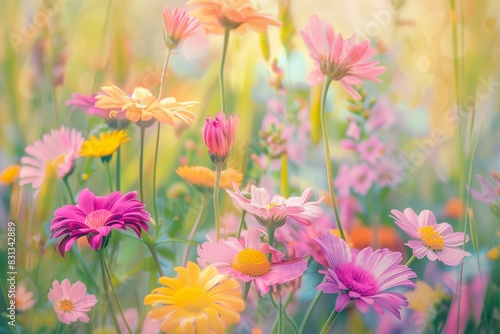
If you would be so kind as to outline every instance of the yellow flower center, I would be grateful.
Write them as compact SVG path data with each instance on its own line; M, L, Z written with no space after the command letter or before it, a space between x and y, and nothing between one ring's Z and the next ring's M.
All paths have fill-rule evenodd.
M198 287L187 286L182 288L175 292L173 296L173 302L176 307L184 309L187 311L191 311L196 312L201 310L209 305L210 301L209 297L205 291Z
M255 249L248 248L239 252L232 262L232 267L237 270L244 274L254 277L261 276L267 274L270 270L271 266L269 261L267 257L264 253L260 251Z
M59 306L62 311L65 312L70 312L74 309L73 304L73 302L69 300L65 299L61 301Z
M435 230L433 226L425 226L418 229L418 233L424 244L428 247L433 250L442 250L444 247L444 242L442 236Z
M53 161L53 163L57 166L64 163L65 161L65 154L60 154L60 155L56 157Z
M266 206L265 207L266 210L268 210L276 206L279 206L280 204L273 202L272 202Z

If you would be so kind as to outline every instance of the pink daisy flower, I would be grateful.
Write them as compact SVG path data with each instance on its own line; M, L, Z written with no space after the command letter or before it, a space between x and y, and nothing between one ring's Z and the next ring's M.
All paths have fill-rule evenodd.
M163 11L164 24L166 32L166 37L165 41L168 48L173 49L180 48L186 39L190 36L197 32L200 24L196 18L190 17L187 11L183 10L175 9L172 12L169 7L165 7Z
M82 282L78 281L72 285L68 279L64 279L60 284L57 280L54 280L48 295L48 300L51 302L59 320L60 321L65 324L69 324L78 321L85 323L89 322L89 316L85 313L90 311L93 306L97 304L97 299L94 295L86 294L87 288Z
M63 126L58 130L53 130L48 134L43 135L42 139L38 140L32 145L26 147L25 152L28 154L21 159L20 181L20 185L31 184L34 189L40 188L44 182L48 174L46 170L49 163L55 166L58 179L62 179L67 176L73 171L74 161L78 156L78 152L84 140L80 132Z
M315 62L316 69L309 73L307 77L307 82L311 85L315 85L324 81L326 76L340 83L354 99L360 100L361 96L351 85L362 84L361 80L380 81L377 77L385 71L385 67L381 66L377 66L379 61L369 61L375 55L376 51L370 44L368 39L358 43L356 42L357 38L355 34L349 39L344 39L341 34L335 35L332 26L317 16L314 15L309 17L308 23L306 27L300 31L301 36L309 50L309 53Z
M357 150L362 160L367 162L373 165L383 156L384 146L378 139L375 135L366 140L362 142L357 145Z
M316 240L326 257L328 264L327 271L322 270L318 272L326 275L326 282L320 284L317 288L325 293L334 293L338 294L335 306L336 312L341 312L352 299L357 307L363 314L371 307L379 314L384 314L385 309L400 319L400 311L403 306L408 306L407 298L402 293L386 290L403 286L415 288L415 284L410 279L417 276L409 267L400 264L403 256L398 252L392 252L387 249L378 249L374 251L369 246L358 252L352 252L345 241L334 235L327 233Z
M354 191L363 196L368 192L371 187L374 181L375 177L374 171L366 164L361 164L356 166L352 167L350 174L352 184L351 185Z
M454 266L459 265L465 256L470 256L471 254L465 251L460 248L468 239L463 232L453 232L452 226L446 222L437 224L434 214L428 210L424 210L418 215L410 208L406 208L403 212L396 210L392 210L392 217L397 225L412 238L406 245L411 248L415 257L420 259L426 256L429 260L433 261L438 260L443 262L444 264Z
M207 116L203 131L203 139L208 149L209 155L213 163L217 165L223 164L227 161L229 154L234 142L239 121L239 116L234 117L232 113L227 120L223 111L218 114L216 114L213 121L211 120L210 116Z
M238 239L231 237L226 240L220 239L218 243L210 239L199 246L198 247L198 263L202 266L212 265L218 268L220 274L230 274L236 278L244 282L253 282L260 294L265 294L269 292L271 286L275 284L282 284L298 278L303 274L307 267L307 258L296 258L288 260L284 260L284 254L271 247L266 243L260 242L260 237L263 231L257 228L251 228L245 236ZM268 254L271 254L271 261L268 260Z
M299 223L306 225L310 225L314 219L318 218L323 214L323 210L319 207L319 203L322 201L323 197L316 201L312 202L307 202L313 193L311 188L305 189L301 197L294 197L286 198L280 195L271 196L266 188L258 188L252 185L250 190L251 198L247 199L235 185L235 192L226 190L233 200L234 204L244 210L249 214L255 217L259 223L267 228L276 228L282 226L289 219L293 219Z
M148 227L147 223L150 219L150 214L144 210L144 204L136 199L137 192L130 192L123 195L119 192L114 192L106 196L95 196L89 189L85 189L80 192L77 205L66 205L56 210L50 226L51 232L50 238L58 238L55 248L59 248L59 251L63 257L67 251L69 251L73 243L81 237L87 236L90 246L96 251L107 244L107 240L112 229L120 229L124 230L129 226L140 239L142 230L148 231Z

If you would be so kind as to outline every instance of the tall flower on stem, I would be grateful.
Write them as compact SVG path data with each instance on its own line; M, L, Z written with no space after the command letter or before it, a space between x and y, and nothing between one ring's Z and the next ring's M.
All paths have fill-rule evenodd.
M351 250L345 241L329 232L315 240L323 251L328 263L328 268L318 272L326 275L326 281L317 286L317 290L321 290L326 293L333 293L338 294L334 310L324 327L321 333L327 333L336 317L348 304L352 300L358 309L364 313L371 307L379 314L384 314L385 309L400 319L400 311L402 306L408 306L407 298L402 293L386 290L398 287L416 287L410 279L417 276L409 267L400 264L403 256L398 252L392 252L387 249L378 249L374 251L371 247L365 248L358 253Z
M418 215L409 207L402 212L397 210L392 210L392 217L397 225L412 238L406 245L412 249L413 253L412 259L407 262L411 263L415 257L419 259L426 257L432 261L438 260L443 262L444 264L454 266L459 265L465 256L471 256L471 254L460 248L464 243L468 241L468 237L462 232L453 232L452 226L446 222L437 224L435 214L428 210L424 210Z
M356 35L345 41L341 34L335 35L331 25L315 15L309 17L308 25L302 29L300 33L309 50L310 55L315 62L316 69L309 74L307 80L309 84L313 85L324 82L321 100L321 126L323 135L328 185L336 219L341 236L345 241L345 237L339 214L334 191L330 152L326 120L326 101L329 87L332 81L338 81L349 93L354 99L359 99L360 95L351 85L361 84L361 80L379 81L376 77L385 71L385 67L377 66L379 61L369 61L375 54L375 49L371 47L368 40L356 44Z
M277 26L281 26L280 22L258 12L253 6L250 0L237 0L233 1L223 0L190 0L185 4L195 7L190 14L197 18L204 25L206 32L217 34L224 34L224 40L221 63L219 74L221 105L223 111L228 112L226 106L225 97L224 74L224 66L229 42L230 32L234 31L238 33L243 32L249 27L258 32L265 32L268 25Z
M216 173L214 191L214 207L216 227L217 241L220 237L220 216L218 199L222 167L226 162L234 142L239 121L239 116L234 117L232 113L227 120L223 111L218 114L216 114L213 121L211 119L209 115L207 118L203 130L203 138L208 150L209 155L216 168Z

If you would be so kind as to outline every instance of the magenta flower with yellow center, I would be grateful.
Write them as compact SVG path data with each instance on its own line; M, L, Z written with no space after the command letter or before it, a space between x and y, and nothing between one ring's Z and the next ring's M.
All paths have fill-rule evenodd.
M123 195L119 192L114 192L106 196L96 196L88 189L83 189L78 196L78 203L75 205L66 205L56 210L50 225L51 234L49 238L54 238L58 239L55 246L63 257L70 249L74 242L81 237L87 236L90 245L95 251L106 245L110 232L114 229L119 229L124 230L129 227L135 232L138 238L141 238L142 231L148 231L148 223L150 219L150 214L144 210L144 204L136 199L138 193L134 192L130 192Z
M260 236L266 233L257 228L252 228L242 237L238 239L231 237L226 240L220 238L218 242L211 240L202 244L198 247L198 263L203 266L212 265L218 268L221 273L230 274L237 279L246 282L253 282L260 294L265 294L269 292L271 286L275 284L282 284L293 280L301 276L307 268L307 258L296 258L285 261L284 254L271 247L266 243L260 242ZM271 260L268 259L268 254L271 254Z
M203 131L203 138L208 150L212 162L217 165L223 165L229 157L229 154L234 142L239 121L239 115L235 117L232 113L227 119L223 111L218 114L217 113L212 121L209 115L207 116Z
M240 312L244 310L245 304L241 296L241 287L237 281L225 275L220 274L215 267L209 266L201 270L194 262L189 262L186 267L175 267L174 269L178 274L177 279L163 276L157 280L164 286L155 289L144 298L144 304L154 306L148 316L155 321L161 321L161 332L178 334L191 333L207 334L212 333L222 334L226 329L227 324L235 324L240 322Z
M334 309L338 312L343 310L351 300L361 312L366 313L370 306L379 314L384 314L385 310L393 314L401 320L400 311L403 306L408 306L407 298L401 293L386 290L399 287L416 287L410 279L417 276L409 267L400 264L403 256L398 252L392 252L387 249L378 249L374 251L370 246L358 252L352 252L347 243L336 235L327 233L315 240L322 250L328 263L327 271L322 270L318 272L326 275L326 281L317 286L317 290L321 290L325 293L333 293L338 294Z
M286 198L280 195L271 196L267 189L263 188L259 188L252 185L250 192L250 199L246 198L236 186L234 192L226 190L233 200L234 204L244 210L249 214L253 215L261 225L267 228L276 228L282 226L288 219L292 219L303 225L311 225L312 222L323 214L323 210L319 207L319 203L322 201L323 197L313 202L307 202L313 193L311 188L306 188L300 197L294 197Z
M392 210L392 217L397 225L412 238L406 245L411 248L415 257L419 259L426 257L432 261L438 260L443 262L444 264L454 266L459 265L465 256L471 256L469 252L464 251L461 247L469 238L462 232L453 232L452 226L446 222L437 224L434 214L428 210L424 210L418 215L410 208L406 208L403 212L396 210Z
M67 176L72 172L74 164L74 160L79 157L78 153L82 144L84 139L79 131L62 126L59 130L53 130L48 134L43 135L42 139L36 141L33 145L27 146L25 150L28 155L21 159L20 180L20 185L31 184L34 189L39 189L44 182L47 175L47 169L55 167L57 178L62 179Z
M82 282L78 281L72 285L68 279L64 279L60 284L58 280L54 280L48 295L48 299L53 305L55 311L60 322L67 324L79 321L86 323L90 320L89 316L86 313L90 311L93 306L97 304L97 299L94 295L86 294L87 288Z
M309 73L307 77L307 82L311 85L315 85L324 81L326 76L333 80L338 81L354 99L361 99L360 94L351 86L361 84L362 80L381 82L377 77L385 71L385 67L378 65L380 61L370 60L377 52L370 44L369 39L358 43L356 35L354 35L349 39L344 39L341 34L335 34L332 26L315 15L309 17L307 26L302 29L300 33L315 63L316 69Z
M190 36L197 32L199 25L199 21L191 16L184 10L174 9L172 12L169 7L165 7L163 11L163 16L166 33L166 39L165 41L167 48L172 50L181 47L184 41Z
M273 19L266 15L258 13L249 0L191 0L186 3L189 6L197 7L191 11L191 15L197 18L204 26L206 31L210 33L221 34L227 29L240 33L244 32L247 27L258 32L265 32L268 25L277 26L282 26L281 22Z

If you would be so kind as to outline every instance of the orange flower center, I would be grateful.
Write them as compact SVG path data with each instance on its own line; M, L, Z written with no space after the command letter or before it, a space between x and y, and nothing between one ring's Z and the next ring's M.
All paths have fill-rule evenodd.
M91 212L86 216L85 220L85 224L89 227L95 229L96 229L103 226L104 225L111 214L109 211L102 209L100 210L96 210Z
M205 291L198 287L187 286L182 288L175 292L173 296L173 302L176 307L181 308L187 311L191 311L196 312L201 310L209 305L210 301L209 297Z
M418 233L424 244L425 245L429 248L433 250L442 250L444 247L444 243L443 238L439 233L439 232L435 230L433 226L425 226L418 229Z
M232 263L232 267L240 272L249 276L255 277L262 276L266 274L270 271L271 266L269 261L267 257L264 253L260 251L255 249L248 248L239 252L233 260Z
M66 313L69 312L70 312L74 309L73 302L69 300L65 299L61 301L59 306L62 311Z

